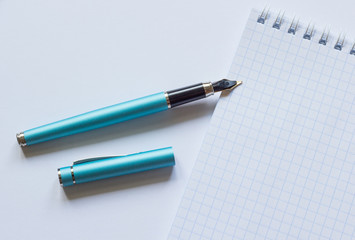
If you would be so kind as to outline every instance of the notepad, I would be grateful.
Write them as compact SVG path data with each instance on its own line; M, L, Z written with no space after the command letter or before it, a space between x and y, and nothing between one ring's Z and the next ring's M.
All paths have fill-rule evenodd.
M275 14L252 10L241 39L228 78L242 80L243 84L231 93L222 95L217 105L171 229L167 239L355 239L355 207L354 203L355 189L355 136L355 58L354 43L340 36L334 36L309 25Z

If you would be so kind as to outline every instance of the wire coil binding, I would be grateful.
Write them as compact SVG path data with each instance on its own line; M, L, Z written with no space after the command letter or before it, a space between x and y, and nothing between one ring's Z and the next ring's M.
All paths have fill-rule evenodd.
M275 18L271 26L273 29L280 30L283 24L289 24L287 29L286 32L295 36L298 30L300 25L298 20L293 19L291 23L286 23L284 17L284 13L279 13ZM314 25L308 24L307 28L303 32L302 38L306 40L312 40L315 36L315 30ZM345 36L340 34L336 40L333 48L339 51L344 50L344 44L346 43ZM269 10L264 9L258 17L257 22L261 24L266 24L270 17ZM325 29L317 42L322 45L326 45L329 43L329 39L330 33ZM355 55L355 41L349 51L350 55Z

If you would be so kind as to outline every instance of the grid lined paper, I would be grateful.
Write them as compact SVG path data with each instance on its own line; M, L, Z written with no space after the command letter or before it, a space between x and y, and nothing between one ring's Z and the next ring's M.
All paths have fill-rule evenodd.
M260 12L253 9L250 15L229 74L229 78L242 80L243 84L228 95L223 95L218 103L170 232L168 239L355 239L355 211L354 207L355 185L354 163L355 159L355 142L354 138L355 122L354 110L355 86L355 57L348 52L335 50L330 44L323 46L315 40L302 39L303 33L298 31L295 35L287 33L287 25L283 24L280 30L272 28L273 19L267 19L267 24L256 23Z

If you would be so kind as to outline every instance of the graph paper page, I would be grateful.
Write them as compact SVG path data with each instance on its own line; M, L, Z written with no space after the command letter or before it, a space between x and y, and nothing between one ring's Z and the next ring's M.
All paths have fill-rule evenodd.
M355 239L355 221L354 199L355 191L355 174L354 170L355 154L354 134L355 122L354 109L355 87L355 56L350 54L349 43L340 51L334 49L334 39L329 38L329 43L325 46L318 43L320 32L314 32L314 39L308 40L303 38L304 30L301 25L295 35L286 32L289 25L286 20L280 30L273 28L273 15L264 24L256 23L260 12L253 10L247 23L229 74L229 78L242 80L243 84L228 95L223 95L218 103L170 232L168 239Z

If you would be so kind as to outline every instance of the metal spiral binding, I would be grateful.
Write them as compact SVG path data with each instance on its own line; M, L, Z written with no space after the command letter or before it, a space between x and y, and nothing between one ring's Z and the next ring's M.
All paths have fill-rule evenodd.
M329 30L327 34L325 31L326 30L324 30L321 37L319 41L319 44L326 45L328 41L329 32Z
M311 40L311 39L313 35L314 30L314 26L313 25L311 29L310 26L310 24L309 24L303 36L304 39Z
M294 35L295 35L299 22L299 21L298 19L296 24L295 19L293 19L291 24L288 30L288 33L290 33Z
M355 55L355 42L350 52L350 54Z
M342 50L345 38L345 37L340 38L342 37L340 36L339 36L337 41L334 47L335 49L340 51Z
M280 18L280 12L276 19L272 27L277 29L279 30L281 26L284 15L284 13Z
M272 29L273 28L280 30L281 27L284 21L284 13L281 15L280 11L272 25ZM307 40L311 40L314 36L314 25L309 24L307 28L302 37ZM295 35L298 30L299 24L299 20L296 21L294 17L287 31L287 33ZM334 46L334 49L341 51L343 50L345 40L345 36L340 34ZM257 22L261 24L265 24L265 23L268 19L269 15L269 11L264 9L258 17ZM329 36L329 29L327 32L325 28L322 34L318 42L318 43L323 45L327 45ZM355 43L354 43L349 52L351 55L355 55Z
M263 24L265 23L265 21L267 18L269 11L265 11L265 9L264 9L258 18L257 22Z

